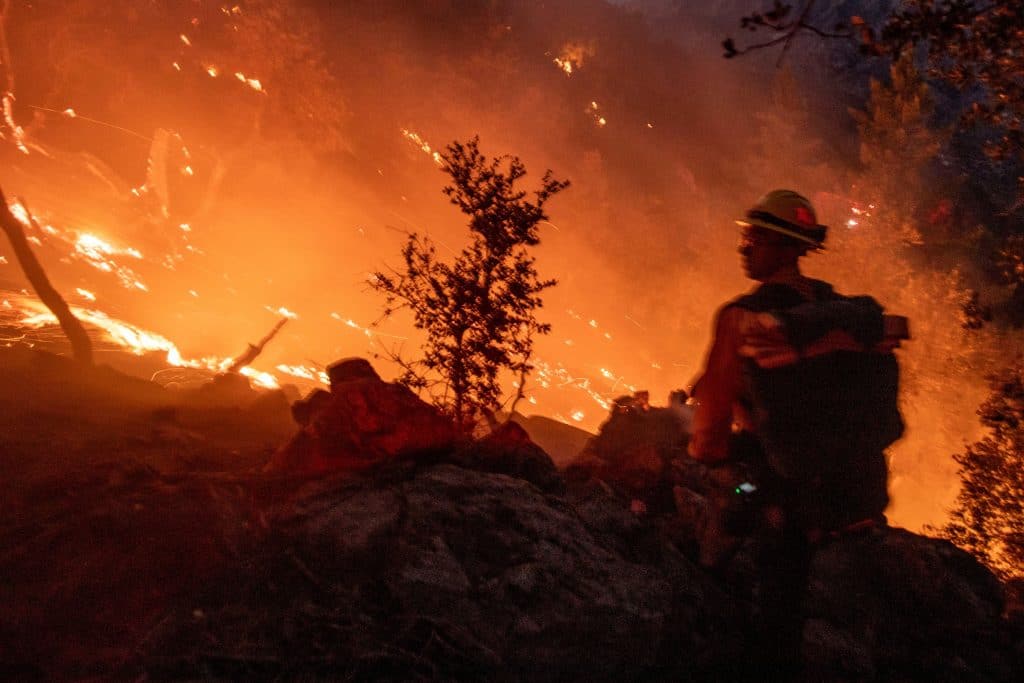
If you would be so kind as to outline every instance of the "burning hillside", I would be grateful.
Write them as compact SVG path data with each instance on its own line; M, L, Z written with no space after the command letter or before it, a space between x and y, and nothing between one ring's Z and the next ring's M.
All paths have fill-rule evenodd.
M689 384L698 372L714 307L745 288L735 257L731 219L765 187L797 182L806 193L829 202L824 220L852 231L860 199L848 195L846 146L781 137L778 111L799 110L803 92L783 84L768 60L732 67L719 60L716 33L729 8L671 15L695 37L668 42L657 37L642 15L604 1L524 3L276 2L44 2L8 2L3 16L5 88L1 183L26 226L29 239L52 279L100 344L100 361L113 348L162 357L143 374L169 367L193 368L200 375L222 369L285 316L290 321L245 372L263 386L324 386L326 363L346 355L381 355L421 343L407 320L381 321L381 302L366 282L371 273L397 260L404 233L416 230L431 235L445 254L457 251L465 238L463 223L439 193L438 154L450 141L478 133L489 154L519 154L531 169L553 168L574 186L552 204L552 221L543 225L537 268L560 283L546 294L541 315L554 329L538 343L522 409L595 430L616 396L647 388L656 398ZM951 333L939 358L911 345L910 438L894 455L896 520L911 526L941 522L956 487L948 457L971 432L985 358L959 352ZM61 349L52 321L29 292L11 253L0 246L4 336L9 342ZM930 329L955 321L956 312L931 311L931 274L893 283L877 296ZM842 289L877 293L868 247L841 235L848 247L820 264L843 272ZM850 128L848 121L816 114L802 129L822 140ZM962 396L953 406L933 391L939 384Z

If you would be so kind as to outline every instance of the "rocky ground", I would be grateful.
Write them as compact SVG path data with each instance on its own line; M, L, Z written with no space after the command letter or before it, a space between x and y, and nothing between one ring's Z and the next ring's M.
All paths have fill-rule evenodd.
M0 349L0 469L6 490L0 533L0 676L5 680L729 680L764 677L748 670L749 594L741 547L731 572L710 574L698 564L690 504L705 495L667 428L663 412L648 415L660 428L645 429L644 416L614 419L566 474L514 423L477 442L459 439L431 409L403 389L381 382L365 361L332 368L332 389L293 406L279 393L257 393L230 377L193 391L175 392L101 368L84 370L54 356L18 349ZM805 603L804 651L809 681L1011 681L1023 661L1019 624L1005 617L1000 583L969 556L947 543L896 529L881 529L831 542L819 549Z

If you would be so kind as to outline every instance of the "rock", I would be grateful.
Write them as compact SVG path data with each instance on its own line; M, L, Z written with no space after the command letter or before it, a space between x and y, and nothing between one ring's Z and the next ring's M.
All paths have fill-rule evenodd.
M559 492L564 490L565 484L547 453L533 442L523 427L515 422L505 422L494 432L462 449L454 455L452 461L465 467L484 471L504 474L531 482L543 491Z
M375 380L380 381L380 377L369 362L365 359L356 357L343 359L329 366L327 372L332 392L337 386L346 382L358 380Z
M331 392L316 391L293 409L293 415L302 428L291 440L276 452L266 467L267 472L302 474L333 471L360 471L384 460L436 453L451 449L457 433L453 423L436 409L417 398L406 386L383 382L365 359L346 359L329 367Z
M320 389L315 389L305 398L295 401L291 406L291 410L294 421L303 427L309 424L314 416L326 408L331 399L331 394L327 391Z
M902 529L882 528L870 532L846 536L826 544L817 551L812 564L811 584L805 607L809 620L805 628L805 656L812 671L825 671L837 679L860 680L877 676L888 680L904 675L913 680L957 681L1010 680L1014 666L1008 655L1012 646L1000 617L1004 605L999 581L968 554L944 540L921 537Z
M11 363L0 363L7 440L0 445L8 504L0 521L0 678L7 680L405 680L594 681L764 680L772 672L750 671L751 591L757 588L747 542L728 565L713 572L700 569L676 527L700 526L709 481L719 485L736 475L675 459L669 469L682 507L694 508L689 519L632 505L621 479L610 484L594 476L561 492L548 459L518 428L509 427L474 444L413 451L411 458L388 454L410 416L424 408L377 378L351 375L314 400L293 452L302 457L322 448L327 419L349 439L337 458L357 458L364 447L373 466L322 472L316 477L261 477L234 448L260 425L220 421L202 433L186 432L173 413L154 423L150 415L166 401L163 389L129 404L133 384L77 382L71 411L49 417L13 389L35 385ZM830 540L817 548L803 604L805 680L902 682L1018 680L1024 661L1019 582L1006 587L1017 597L1004 606L1003 588L986 568L947 542L895 529L883 528ZM200 451L210 466L165 469L185 451ZM268 399L267 411L281 411L282 397ZM256 409L231 418L267 419ZM132 433L130 404L143 429ZM213 435L233 430L228 446ZM77 409L105 419L84 422ZM62 386L56 373L47 391Z
M0 639L11 671L41 680L67 679L86 669L96 678L270 680L292 679L553 681L558 680L736 680L749 673L748 606L739 588L700 570L609 488L593 481L585 498L548 493L522 478L444 463L295 479L242 480L204 475L166 481L146 470L112 471L78 486L89 491L63 503L66 524L28 524L0 542L0 568L6 577ZM1012 682L1022 653L1001 615L1000 585L983 567L948 543L896 529L880 529L823 544L814 559L811 586L804 603L807 680Z
M179 625L164 631L149 647L146 657L179 660L195 654L196 642L216 643L218 653L246 652L271 661L284 653L271 639L253 653L247 633L280 631L282 614L293 615L308 599L343 623L358 623L358 636L324 640L325 654L345 672L367 665L363 678L375 678L379 666L393 672L391 680L429 679L560 680L571 678L605 681L628 679L668 664L676 674L685 673L702 657L714 658L740 646L740 632L723 617L736 611L727 597L677 553L646 566L624 557L588 526L569 502L518 478L443 464L410 471L409 478L385 484L368 475L307 481L297 493L267 511L267 522L278 540L271 548L286 546L302 564L269 555L252 563L257 569L242 578L243 593L233 595L232 603L286 605L254 616L246 623L225 613L231 606L208 598L197 606L208 617L199 627L183 613ZM303 616L297 629L308 634L316 621ZM365 665L370 652L384 658ZM712 632L718 642L706 645Z
M661 512L673 509L671 464L673 460L684 456L688 438L683 421L676 412L667 408L646 407L642 409L615 410L601 427L597 436L590 440L582 453L566 468L565 475L569 481L584 481L590 478L596 478L608 483L622 495L642 501L650 511Z

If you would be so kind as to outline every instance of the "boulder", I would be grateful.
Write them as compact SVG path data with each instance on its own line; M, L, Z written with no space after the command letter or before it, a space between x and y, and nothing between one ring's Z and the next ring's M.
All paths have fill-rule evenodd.
M564 498L544 492L524 479L441 464L380 476L334 474L304 481L300 488L261 509L269 529L261 550L226 583L213 584L154 630L140 653L141 668L151 677L197 675L201 670L226 679L252 677L257 670L267 679L300 678L314 670L325 679L381 680L616 681L669 672L673 679L685 678L713 661L729 661L743 647L738 608L730 598L680 554L668 548L658 557L642 563L621 554L590 526Z
M315 478L250 479L202 474L164 478L147 469L116 469L73 487L74 495L48 495L60 511L45 518L18 512L22 523L0 538L4 609L0 619L0 673L13 680L105 680L388 680L602 681L763 680L765 672L752 671L747 636L752 617L742 587L701 570L647 517L636 517L623 499L597 480L585 486L586 496L552 494L521 478L444 463L414 466L394 459L362 473L338 472ZM1003 617L999 583L980 564L948 543L896 529L881 529L824 543L814 558L811 584L803 603L806 681L1012 681L1021 664L1021 640Z
M532 441L531 437L521 425L512 421L501 424L494 432L458 451L453 457L452 461L457 464L477 470L504 474L528 481L544 491L555 492L563 491L565 487L564 482L551 459L545 451Z
M589 441L583 451L565 470L565 477L572 482L582 482L592 478L599 479L610 485L621 495L642 502L645 508L654 511L664 511L673 509L672 492L672 462L684 456L688 437L684 422L676 412L668 408L646 407L644 409L614 410L606 422L602 424L597 435Z
M452 448L456 437L455 425L434 407L424 402L404 385L383 382L366 360L357 358L340 361L327 368L331 384L330 391L316 390L306 399L293 407L293 415L302 428L275 453L265 469L271 473L307 474L330 471L360 471L385 460L442 452Z
M337 387L347 382L359 380L381 381L378 374L366 359L356 357L343 359L327 367L327 373L332 391Z
M1010 634L1001 618L1004 597L998 580L972 557L945 540L924 537L899 528L880 528L869 532L844 536L821 545L813 557L810 588L805 601L804 655L810 672L844 680L914 680L957 681L1008 680L1013 677Z

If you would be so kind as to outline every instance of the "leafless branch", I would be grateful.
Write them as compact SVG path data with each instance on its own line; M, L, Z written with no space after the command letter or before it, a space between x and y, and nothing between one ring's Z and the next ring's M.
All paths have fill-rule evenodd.
M40 299L54 315L71 345L74 359L84 364L92 364L93 359L92 343L83 325L71 311L65 300L50 282L48 276L29 245L22 224L11 214L2 191L0 191L0 227L7 234L13 250L26 277ZM19 202L24 209L33 228L40 230L24 200L19 198Z
M805 31L812 33L820 37L832 39L848 39L853 37L853 33L848 31L844 32L826 31L807 22L808 15L815 4L815 0L808 0L804 6L798 18L789 23L766 21L758 15L759 19L754 26L782 32L783 34L773 39L747 46L743 48L737 48L732 38L728 38L722 42L726 59L744 55L751 52L779 45L783 46L776 63L777 67L781 64L795 38L800 32Z

